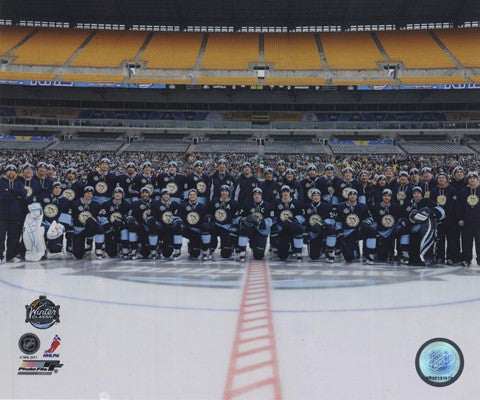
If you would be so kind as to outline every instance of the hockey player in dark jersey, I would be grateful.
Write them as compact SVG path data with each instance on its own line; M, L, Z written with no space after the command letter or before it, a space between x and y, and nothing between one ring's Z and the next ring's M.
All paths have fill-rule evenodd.
M63 247L64 232L72 225L72 218L70 214L71 202L62 195L62 183L57 181L52 184L52 192L48 195L39 195L39 197L35 200L40 203L43 210L43 219L42 224L45 228L46 247L50 253L55 254L62 253ZM59 224L63 225L55 228ZM56 233L52 233L55 229ZM53 225L52 229L49 228Z
M260 183L260 188L262 189L263 197L264 201L269 202L267 203L273 204L274 201L280 197L280 193L281 185L273 180L274 176L273 168L267 167L265 170L265 177L264 181Z
M175 215L180 203L172 201L170 197L170 193L167 188L163 188L160 193L161 197L160 201L158 203L158 214L159 220L158 224L159 228L159 247L164 258L169 258L173 255L173 260L178 260L180 254L183 238L182 234L183 228L183 224L179 217Z
M105 232L105 249L108 256L113 258L118 256L120 250L123 258L128 260L129 254L129 233L127 228L126 219L130 209L130 206L124 198L124 191L122 187L118 186L113 190L113 198L103 204L99 213L99 220L103 227Z
M307 176L299 183L301 184L304 196L303 197L303 203L306 204L311 201L311 194L314 189L317 188L318 169L315 164L310 164L307 168Z
M73 201L71 207L73 222L74 235L73 240L73 254L78 259L82 259L86 253L85 240L90 237L95 236L95 253L98 259L103 257L104 231L98 219L99 212L101 208L101 204L93 200L93 196L95 189L91 186L86 186L82 197Z
M421 171L423 179L421 181L419 186L422 188L423 192L423 196L426 200L427 199L431 197L431 192L433 189L437 184L436 180L434 178L432 173L432 169L429 167L424 167Z
M149 161L145 161L142 165L142 172L137 174L133 179L132 190L134 197L139 197L140 192L141 188L145 187L148 188L151 194L151 198L158 201L160 197L159 193L156 189L156 177L152 173L152 165Z
M133 181L136 175L136 168L135 163L129 161L126 165L126 172L121 174L117 178L117 185L123 189L124 193L124 199L129 205L133 202L138 200L138 193L135 193L133 187Z
M47 195L51 193L53 181L47 174L47 164L44 162L40 162L38 163L37 164L37 170L35 176L32 178L39 184L40 188L40 194L43 195Z
M67 200L72 201L82 196L83 192L83 188L85 187L85 183L78 179L77 171L73 168L68 168L66 171L66 176L62 183L62 190L63 190L62 194Z
M282 185L287 185L290 189L292 198L297 200L299 201L301 205L303 205L304 197L302 186L295 178L295 172L293 169L289 168L285 170L285 177L284 177Z
M355 256L355 252L358 245L358 241L363 240L365 241L364 255L368 264L373 264L375 260L376 240L376 233L370 211L366 205L358 202L358 193L356 189L350 188L347 196L348 200L338 206L337 213L337 222L339 223L343 233L342 253L346 262L350 262L354 260Z
M253 191L253 189L259 187L260 183L258 179L252 174L252 165L248 162L244 162L242 165L242 172L235 182L234 194L233 196L240 206L240 207L246 202L250 201Z
M397 183L392 190L392 201L397 203L401 206L407 202L411 201L412 191L413 185L409 181L409 176L408 172L404 171L400 171Z
M211 243L212 253L216 249L219 237L220 239L220 253L221 257L227 259L232 256L234 248L234 240L236 240L238 236L239 207L238 202L230 197L230 185L223 185L220 189L220 197L212 200L210 204L210 214L212 217L213 230L212 235L212 245Z
M335 187L340 184L340 178L335 175L335 168L333 164L327 164L325 167L324 175L318 178L317 182L317 186L321 192L322 200L332 204L335 208L338 204L338 198L334 197L335 191Z
M411 265L428 265L435 264L434 246L437 221L444 219L445 213L442 207L436 206L430 198L423 198L423 189L417 186L412 189L412 200L402 206L402 216L408 220L407 229L408 227L408 263ZM406 263L405 256L402 251L402 263ZM401 245L405 245L404 235L402 235Z
M380 261L394 261L395 253L395 240L400 238L400 236L406 232L405 224L401 218L401 209L399 204L392 201L393 194L391 189L385 188L383 191L382 199L379 203L374 205L371 210L378 234L377 253L377 259Z
M382 200L383 196L383 192L387 187L387 183L386 176L382 174L377 176L376 183L372 188L370 192L370 197L368 198L366 203L371 207L371 206L378 205Z
M355 189L358 194L358 202L366 205L366 200L363 191L363 187L360 181L353 178L354 171L352 167L347 167L342 170L342 179L338 180L335 186L335 190L334 197L338 199L338 203L344 202L348 200L348 194L351 188Z
M274 182L276 182L281 186L283 183L286 171L286 162L283 160L278 160L276 164L276 171L273 178Z
M188 250L191 258L198 258L202 253L202 260L205 261L212 259L210 248L211 236L211 218L209 211L205 205L199 202L198 193L196 189L192 188L188 192L188 199L182 202L176 210L176 215L183 221L183 235L188 241Z
M110 160L106 158L102 158L99 164L98 171L92 171L88 174L87 179L87 185L93 187L95 191L94 194L94 201L98 202L101 204L109 200L110 200L113 190L116 185L116 176L111 172L109 172L110 164Z
M196 160L193 165L194 171L185 177L184 191L184 197L187 201L191 189L195 189L198 195L197 198L198 203L206 206L208 201L210 198L210 178L204 172L204 165L202 161Z
M452 173L453 175L450 179L450 185L451 185L458 191L464 188L467 184L467 179L465 178L464 171L463 167L459 166L457 166L453 169Z
M210 177L211 184L210 191L210 196L209 200L215 199L219 198L221 194L220 192L222 186L227 185L231 193L233 191L235 179L227 170L227 160L224 158L220 158L217 163L217 169Z
M158 259L158 250L157 252L159 230L158 227L158 202L151 198L151 191L149 187L141 187L140 194L141 199L133 203L130 208L129 213L126 219L129 236L130 247L132 259L137 259L140 255L145 258Z
M168 189L170 196L170 201L177 203L180 203L183 199L185 183L185 176L178 173L178 165L176 162L170 161L167 167L167 172L161 173L157 176L157 187L161 190L165 188Z
M262 198L262 190L256 187L253 191L253 201L245 203L240 210L240 222L238 244L239 260L244 261L246 257L246 247L249 242L252 250L254 259L259 260L264 257L266 242L272 226L274 214L273 207L270 203L264 202Z
M304 206L305 223L308 236L308 251L309 255L312 260L318 260L322 253L323 243L325 240L327 262L333 263L335 258L334 250L336 241L335 228L335 214L329 202L321 201L321 193L319 189L313 189L311 193L312 199Z

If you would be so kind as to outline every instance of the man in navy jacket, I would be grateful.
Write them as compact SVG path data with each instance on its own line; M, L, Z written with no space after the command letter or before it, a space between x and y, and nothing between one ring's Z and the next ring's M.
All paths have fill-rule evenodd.
M4 177L0 178L0 263L3 262L5 247L5 240L7 236L7 247L6 258L7 262L11 261L16 262L21 261L18 257L18 245L23 222L22 204L26 197L26 190L22 183L17 180L17 167L9 163L4 170Z

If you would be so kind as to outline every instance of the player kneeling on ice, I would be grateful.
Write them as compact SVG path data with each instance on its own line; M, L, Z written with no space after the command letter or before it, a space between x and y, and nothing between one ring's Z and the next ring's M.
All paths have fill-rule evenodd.
M388 188L383 190L382 195L382 200L373 206L372 213L376 226L378 234L377 257L379 261L394 261L395 253L395 240L400 239L401 235L406 234L405 220L401 218L401 206L397 203L392 203L392 191Z
M325 201L321 201L321 193L319 189L313 188L310 193L311 197L311 201L307 202L304 210L306 221L306 229L308 237L308 251L309 255L312 260L318 260L321 254L326 243L326 252L327 262L333 263L335 258L335 246L336 242L335 221L335 214L330 204Z
M102 204L102 207L99 213L99 220L103 227L105 232L105 250L109 257L117 257L120 250L124 259L128 258L129 254L129 236L126 221L130 206L124 198L124 190L118 185L113 191L113 198Z
M140 255L145 258L150 258L154 259L158 258L158 254L157 250L158 242L159 228L158 224L159 218L159 206L157 201L151 198L152 193L149 187L144 186L140 190L140 195L141 199L134 202L131 206L128 215L126 219L131 252L130 255L132 259L138 259Z
M239 257L240 261L244 261L246 257L246 247L248 243L253 252L253 256L257 261L264 257L267 239L272 225L274 216L273 205L263 201L261 188L253 188L253 201L245 204L241 209L239 214L240 218L238 246Z
M64 233L72 224L72 218L69 212L71 205L70 201L62 195L62 183L57 181L52 184L52 192L48 194L45 192L40 193L37 200L40 203L43 210L43 218L42 225L45 229L46 235L46 246L49 253L54 254L62 253L63 245Z
M364 252L368 264L373 264L375 259L376 239L376 231L373 224L373 220L367 206L357 201L358 193L356 189L350 189L348 193L348 200L340 204L337 210L337 222L339 223L343 233L342 253L346 261L350 262L361 255L355 253L359 240L364 240L365 245Z
M437 205L429 198L423 198L423 192L422 188L417 186L412 189L412 199L402 207L403 214L408 220L407 229L408 227L408 234L405 241L408 245L408 260L402 259L403 264L407 262L411 265L419 265L423 266L435 264L436 263L434 251L436 235L437 221L442 220L445 216L445 212L443 208Z
M218 242L218 238L220 238L220 254L222 258L227 259L232 256L234 248L234 242L237 238L238 230L238 218L239 207L238 202L230 197L230 185L222 185L220 188L220 198L214 198L210 204L210 213L213 217L212 226L212 239L211 248L213 253L217 246Z
M286 260L292 250L296 255L298 261L302 260L303 237L305 218L304 218L302 205L300 201L291 197L291 187L284 184L281 188L281 198L274 201L273 207L274 211L274 222L271 235L271 242L274 249L281 260Z
M101 204L92 200L94 193L94 188L91 186L86 186L83 191L83 197L72 202L71 208L73 220L74 233L73 242L73 254L78 259L82 259L86 252L86 247L85 242L87 238L95 237L95 253L97 258L101 259L103 255L104 235L104 230L98 220L98 216L101 208Z
M202 260L206 261L212 258L210 251L211 233L211 218L207 208L204 204L199 203L198 194L197 189L190 189L188 192L188 199L181 203L176 212L176 216L180 217L183 223L183 236L188 239L188 250L191 258L198 258L202 252Z
M159 246L164 257L168 258L173 255L173 259L176 260L179 258L183 239L182 235L183 229L183 224L180 218L175 215L179 205L177 202L171 200L169 189L164 188L160 190L161 199L158 204L159 210L159 220L158 225L160 234L159 239Z

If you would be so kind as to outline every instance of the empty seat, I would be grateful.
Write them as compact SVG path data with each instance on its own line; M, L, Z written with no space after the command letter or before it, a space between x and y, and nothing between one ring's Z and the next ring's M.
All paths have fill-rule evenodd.
M202 62L201 69L236 70L247 70L250 63L258 64L259 48L259 35L251 33L210 33L208 39L204 56Z
M480 67L480 54L478 50L480 49L480 28L469 28L465 29L452 29L436 30L435 33L452 54L453 54L464 67Z
M0 55L4 55L6 53L16 45L30 33L34 29L30 27L5 26L0 28Z
M252 141L238 140L208 140L199 142L195 147L195 152L204 153L258 153L258 144Z
M377 69L377 62L384 62L384 59L370 33L366 32L343 32L339 33L321 33L320 37L329 68L334 69L343 69L347 70L364 69Z
M55 150L80 151L115 151L119 149L125 142L120 140L96 139L69 139L57 143L50 149Z
M150 152L160 152L181 153L186 152L190 144L188 141L182 140L164 140L160 139L156 140L155 139L151 140L145 139L147 140L138 140L131 143L124 151L131 152L135 151Z
M264 35L264 56L265 64L274 64L276 70L318 70L322 69L322 64L315 39L314 33L268 33Z

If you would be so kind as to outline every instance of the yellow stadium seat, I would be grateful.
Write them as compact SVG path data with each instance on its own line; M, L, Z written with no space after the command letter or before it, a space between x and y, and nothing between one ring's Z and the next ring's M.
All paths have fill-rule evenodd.
M414 77L408 77L399 77L400 81L404 84L418 85L427 84L465 84L466 82L464 78L460 76L436 76Z
M139 31L111 31L106 30L102 31L97 31L95 35L92 39L80 52L72 62L71 66L96 67L103 67L114 68L119 67L122 61L127 60L133 60L141 47L148 33Z
M455 64L453 62L433 39L427 31L419 30L415 31L381 31L376 33L386 52L393 61L401 61L409 69L448 68L454 68Z
M247 70L249 63L258 63L259 49L259 38L258 34L250 33L210 33L208 39L202 62L201 69L217 70Z
M95 82L114 83L118 83L122 82L125 78L125 76L118 74L65 74L61 76L61 81L70 82Z
M167 84L167 85L171 84L186 85L191 84L191 80L190 79L186 79L164 78L158 78L136 77L132 77L129 82L131 83L140 84Z
M141 59L147 61L147 68L166 69L193 69L197 60L201 44L204 35L200 33L156 32L151 39L142 55Z
M0 55L4 55L6 53L16 45L30 33L34 29L30 27L5 26L0 28Z
M342 32L340 33L321 33L320 38L328 65L330 69L358 70L373 69L377 69L377 62L384 62L384 59L370 33L366 32Z
M247 85L245 86L254 85L258 85L258 78L254 77L224 77L206 76L204 77L198 77L197 84L204 85Z
M388 85L396 85L396 84L395 80L385 79L387 80L357 80L337 79L333 79L332 81L332 85L339 86L347 86L352 85L356 86L361 85L377 86Z
M475 68L480 67L480 28L467 28L465 29L452 29L436 30L435 33L452 54L453 54L464 67L471 68Z
M88 36L91 32L90 30L70 29L42 29L14 52L12 56L16 57L15 64L28 65L47 65L60 66L64 64L68 59L78 48Z
M322 64L319 53L314 34L308 33L269 33L264 35L264 56L265 64L274 64L276 70L322 70Z
M46 73L24 72L0 72L0 79L9 80L52 80L57 76L53 73Z
M265 85L280 86L303 86L301 85L310 86L320 86L326 84L325 78L317 77L302 77L296 78L284 77L286 78L278 77L269 77L265 79Z
M470 76L470 78L474 83L479 84L480 84L480 75L472 75L474 76Z

